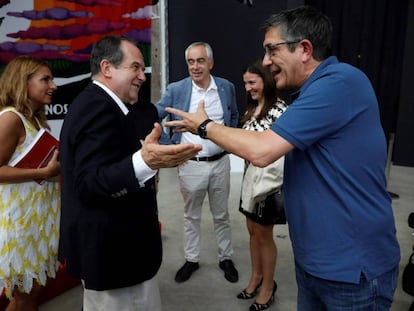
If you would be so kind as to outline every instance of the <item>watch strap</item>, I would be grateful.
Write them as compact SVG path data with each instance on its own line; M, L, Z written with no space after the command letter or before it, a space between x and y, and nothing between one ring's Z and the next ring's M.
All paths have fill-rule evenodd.
M197 130L198 133L200 137L206 139L207 137L206 127L208 123L212 122L214 120L212 120L208 118L209 119L207 119L200 124Z

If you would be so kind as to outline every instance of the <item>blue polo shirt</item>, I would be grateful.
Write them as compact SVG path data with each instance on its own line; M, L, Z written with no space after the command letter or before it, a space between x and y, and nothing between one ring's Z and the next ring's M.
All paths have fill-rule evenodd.
M319 65L298 92L298 96L271 129L295 146L294 150L288 153L285 158L284 187L286 211L295 259L300 266L312 275L325 279L344 282L359 283L361 272L369 280L390 270L399 264L400 254L390 196L386 190L385 170L387 154L385 137L380 122L378 105L374 91L369 80L363 72L347 64L338 62L337 57L331 56Z

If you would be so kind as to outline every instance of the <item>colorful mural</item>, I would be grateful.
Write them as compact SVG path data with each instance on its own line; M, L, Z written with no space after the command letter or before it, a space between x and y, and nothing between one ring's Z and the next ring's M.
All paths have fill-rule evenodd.
M13 0L11 1L1 1L0 6L0 63L5 64L18 55L23 54L33 55L51 61L59 61L56 65L59 76L72 75L58 68L64 68L68 66L65 61L72 63L81 63L88 62L92 44L101 36L107 34L122 34L135 39L141 44L146 52L151 52L148 47L151 43L151 0L136 0L132 1L118 0L35 0L29 1Z
M89 56L93 43L102 36L108 34L121 34L134 39L138 41L144 53L145 62L147 66L151 66L151 26L152 4L151 0L26 0L0 0L0 70L12 59L19 55L25 54L44 59L48 61L59 85L67 85L83 79L89 75Z

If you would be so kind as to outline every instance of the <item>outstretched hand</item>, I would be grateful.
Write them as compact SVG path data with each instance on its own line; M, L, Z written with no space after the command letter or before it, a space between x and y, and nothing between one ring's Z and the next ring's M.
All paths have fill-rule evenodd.
M159 123L155 123L152 132L146 136L145 140L141 140L142 147L141 150L141 155L146 164L152 169L156 169L176 166L196 156L197 153L202 149L202 145L190 144L190 143L170 145L160 145L158 142L162 132L161 126Z
M208 118L208 116L204 108L204 101L202 101L198 104L198 108L196 112L192 113L185 112L181 110L169 107L168 106L165 110L168 112L178 116L182 120L177 120L165 122L165 126L173 128L173 132L190 132L197 135L197 130L200 124Z

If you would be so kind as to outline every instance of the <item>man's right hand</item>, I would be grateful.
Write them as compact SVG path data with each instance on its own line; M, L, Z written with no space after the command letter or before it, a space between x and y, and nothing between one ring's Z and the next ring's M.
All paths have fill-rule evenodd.
M186 112L185 111L170 107L165 107L167 112L178 116L181 119L177 120L169 121L165 122L165 126L172 127L174 133L190 132L196 135L198 135L197 131L200 124L208 118L208 116L204 108L204 101L200 101L198 105L197 111L192 113Z
M196 156L201 149L202 151L202 145L190 144L191 143L168 145L160 145L158 141L162 131L160 123L155 123L152 132L146 136L145 140L141 140L142 147L141 150L141 155L146 164L153 170L161 168L177 166Z

